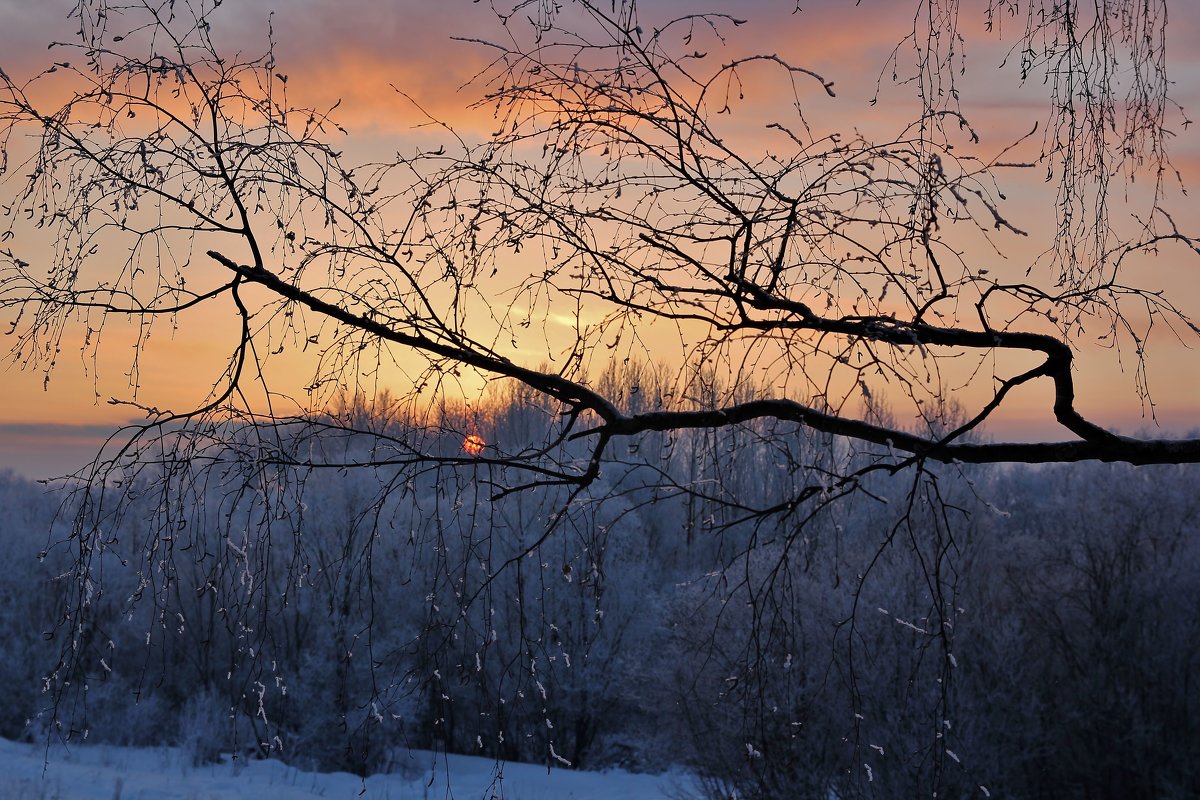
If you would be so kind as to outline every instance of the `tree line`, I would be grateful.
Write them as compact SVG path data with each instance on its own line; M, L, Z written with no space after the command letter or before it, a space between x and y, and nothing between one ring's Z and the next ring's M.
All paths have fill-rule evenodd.
M350 400L328 415L339 423L275 431L281 448L270 471L211 470L206 483L162 489L170 475L133 474L130 483L61 495L7 474L2 483L8 569L0 579L4 598L0 733L11 738L62 737L145 745L176 742L204 761L224 752L279 758L300 766L365 774L386 769L407 747L571 767L690 768L699 794L712 798L941 796L1186 797L1200 788L1197 679L1200 635L1200 499L1192 466L926 467L903 481L881 475L856 488L853 502L822 501L767 518L757 510L788 499L856 454L837 439L775 422L662 434L605 461L590 492L550 484L510 491L498 453L539 440L560 448L543 398L515 389L478 408L448 407L418 421L383 403ZM623 386L624 403L654 403L666 391L652 369L600 377ZM73 529L82 505L104 535L96 551L81 559ZM369 472L339 468L342 459L369 448L382 464ZM63 584L81 569L94 578L81 598L64 597ZM404 446L422 448L421 470L384 462L403 460ZM486 442L478 455L463 451L467 435ZM182 498L187 508L163 509L163 496ZM665 476L688 474L689 492Z

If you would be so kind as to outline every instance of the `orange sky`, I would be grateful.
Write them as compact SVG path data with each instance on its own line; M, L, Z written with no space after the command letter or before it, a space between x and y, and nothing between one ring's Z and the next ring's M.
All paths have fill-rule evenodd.
M471 136L485 135L492 120L484 112L463 110L479 89L464 85L487 64L487 49L450 39L452 35L498 37L485 5L466 0L289 0L285 2L247 1L221 7L214 35L232 49L256 54L264 47L268 10L277 9L273 22L281 73L286 73L292 98L320 108L342 101L336 117L352 134L343 141L351 160L397 151L403 144L437 135L416 127L422 117L391 86L400 87L428 111ZM712 1L710 7L731 9L750 21L732 42L730 55L748 49L782 54L836 83L837 99L815 92L806 115L828 127L886 129L911 107L906 87L888 87L877 107L869 104L878 74L911 12L912 0L883 0L804 2L802 14L792 14L792 0L755 0L732 3ZM130 396L129 366L134 337L113 323L97 365L72 350L79 342L69 339L45 391L42 374L6 367L0 382L0 464L41 478L83 462L100 431L131 417L126 409L108 405L107 398ZM232 313L187 320L175 334L158 327L142 364L142 401L162 407L202 401L221 371L234 339ZM1044 107L995 68L1004 48L979 36L969 40L966 104L983 141L999 148L1044 118ZM29 75L52 58L44 43L70 37L73 27L65 15L74 2L0 0L0 67L12 76ZM1137 399L1129 369L1102 347L1083 347L1079 355L1080 410L1098 422L1130 432L1151 425ZM1200 426L1200 355L1162 335L1151 346L1148 368L1159 421L1164 430L1181 432ZM1192 111L1200 107L1200 4L1176 2L1172 7L1170 59L1176 98ZM1023 264L1050 241L1052 189L1032 175L1016 188L1014 221L1033 235L1012 249L1012 262ZM1026 388L990 431L1003 438L1062 436L1049 416L1048 387ZM1145 265L1147 284L1173 289L1177 304L1200 319L1200 263L1172 250L1158 263ZM1191 187L1200 186L1200 125L1178 137L1173 158ZM290 374L298 387L307 377L302 357L290 351L271 365L284 384ZM1200 204L1190 198L1174 205L1179 220L1200 220ZM644 14L669 6L699 11L695 1L644 2ZM978 5L965 0L963 18ZM770 101L753 94L746 103Z

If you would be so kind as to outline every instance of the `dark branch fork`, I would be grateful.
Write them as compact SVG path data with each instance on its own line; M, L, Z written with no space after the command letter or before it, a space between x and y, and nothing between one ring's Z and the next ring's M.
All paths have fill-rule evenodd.
M389 341L498 375L513 378L564 403L577 414L589 409L603 420L600 426L573 436L599 436L592 464L594 468L609 439L656 431L695 428L718 428L765 418L799 423L818 431L855 439L933 461L973 463L1082 461L1087 460L1118 461L1139 464L1200 462L1200 439L1141 440L1113 434L1084 419L1075 408L1071 350L1064 342L1044 334L943 328L924 323L907 323L884 317L824 319L808 313L788 326L884 343L900 347L935 346L1021 350L1045 354L1043 364L1003 384L995 399L974 419L944 438L934 439L819 410L788 399L761 399L713 410L652 412L625 416L610 401L585 386L558 375L522 367L506 359L438 342L422 334L406 333L323 300L286 281L265 268L240 265L219 252L209 251L209 256L237 274L311 310ZM1043 443L955 443L955 439L979 423L997 407L1010 388L1038 377L1049 377L1055 385L1054 415L1063 426L1079 436L1080 440ZM590 468L580 480L592 480L596 473ZM756 305L770 305L761 296ZM785 323L763 323L764 328Z

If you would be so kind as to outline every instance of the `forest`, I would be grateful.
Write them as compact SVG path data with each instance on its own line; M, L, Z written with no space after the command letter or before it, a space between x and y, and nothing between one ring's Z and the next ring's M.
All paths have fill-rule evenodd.
M336 462L360 450L420 447L445 457L416 471L382 464L370 471L281 465L257 483L217 471L169 516L159 506L165 475L141 474L119 490L135 501L106 505L106 488L71 494L4 475L0 508L5 509L0 734L8 738L73 737L131 745L178 744L201 763L233 751L323 770L385 771L400 748L421 748L578 768L691 769L710 798L961 796L1163 798L1193 796L1200 786L1200 497L1194 465L941 466L871 483L846 501L764 519L736 509L784 502L846 448L835 438L767 422L650 437L604 462L597 485L566 504L562 486L497 493L504 467L488 460L487 449L549 436L548 409L536 394L513 389L478 407L443 407L434 419L413 420L361 399L341 404L337 426L310 425L278 432L291 446ZM84 504L105 536L85 566L95 578L88 629L72 637L63 581L79 566L71 524ZM651 368L603 377L634 406L662 390ZM711 496L673 486L666 475L686 475ZM70 660L61 650L75 645L95 656ZM547 518L559 514L558 534L545 537ZM487 444L475 456L462 431Z

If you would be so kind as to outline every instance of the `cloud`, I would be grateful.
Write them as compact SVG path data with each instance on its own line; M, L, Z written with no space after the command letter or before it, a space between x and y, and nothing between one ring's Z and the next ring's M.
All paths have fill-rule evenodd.
M102 445L116 431L117 425L52 423L24 423L8 422L0 424L0 469L8 469L27 478L38 480L66 475L87 463L99 452Z
M47 52L47 46L53 41L63 41L73 37L78 24L67 18L64 4L21 0L0 0L0 67L17 81L49 66L55 58L53 52Z
M94 441L108 438L117 429L118 425L94 424L11 422L0 422L0 436L7 442L15 440L35 439L39 441L59 441L76 442L82 440Z
M280 69L287 74L294 100L320 108L342 101L336 116L343 125L376 131L405 130L428 121L399 92L404 92L438 119L453 123L465 117L480 118L478 111L465 116L463 110L480 93L458 91L488 64L489 55L483 46L454 40L455 36L478 37L487 25L489 15L486 7L467 2L428 3L423 0L349 0L333 3L316 0L289 3L287 12L271 17ZM245 47L253 46L252 36L259 36L258 47L266 45L266 3L247 3L238 8L244 23L238 25Z

